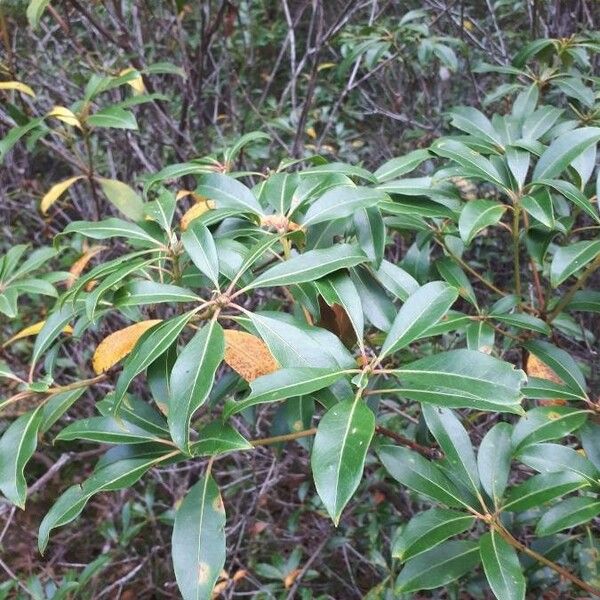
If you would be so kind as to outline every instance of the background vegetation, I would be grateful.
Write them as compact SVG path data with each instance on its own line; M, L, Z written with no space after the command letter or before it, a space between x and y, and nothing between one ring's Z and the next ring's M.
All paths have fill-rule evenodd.
M119 367L107 371L91 363L98 344L109 334L142 319L167 319L181 314L180 300L118 307L120 287L143 279L210 291L210 267L203 272L183 236L181 220L226 205L202 178L225 173L239 177L249 189L265 180L260 210L240 224L237 204L225 222L205 220L213 236L251 247L257 238L253 226L286 236L275 251L286 259L292 247L302 253L355 241L372 263L352 271L362 305L359 317L323 283L333 271L316 271L308 280L315 297L292 294L282 278L281 286L255 289L241 306L256 311L283 311L331 331L359 357L374 360L381 346L390 350L398 307L417 289L460 296L450 312L428 316L434 337L394 348L400 351L389 367L463 347L498 360L493 370L499 374L508 362L531 377L524 392L510 379L505 397L480 396L495 406L469 402L440 418L406 390L396 395L376 393L388 374L363 372L357 385L378 414L377 437L443 466L452 481L471 478L475 453L461 444L467 441L480 451L475 495L489 508L476 523L450 513L452 502L394 472L393 452L368 453L364 478L342 514L322 504L311 478L311 435L284 443L271 437L301 431L318 424L324 410L266 403L232 423L249 440L264 440L252 452L235 452L210 461L227 513L227 561L216 588L225 598L572 598L597 594L600 587L598 514L599 425L595 423L600 388L597 343L599 262L596 145L600 126L598 79L600 9L595 2L81 2L0 0L0 432L44 402L49 408L28 443L31 457L26 467L27 511L17 475L29 457L12 451L25 436L4 436L0 442L0 598L176 598L181 596L171 561L171 532L177 507L206 469L206 457L151 470L124 489L94 495L80 518L55 531L43 556L38 551L38 527L55 500L72 485L86 480L111 439L79 432L54 439L63 428L96 415L119 379ZM172 227L151 213L165 243L199 268L187 278L174 263L151 272L138 265L112 282L97 269L120 257L135 261L129 238L98 235L80 224L115 217L138 223L147 220L149 207L172 206ZM408 579L403 559L419 557L403 525L432 506L445 524L458 521L423 549L453 556L472 553L471 539L484 546L501 530L513 539L502 561L516 585L495 583L489 561L452 564L444 571ZM327 244L311 211L331 186L356 185L377 192L346 213L336 203L325 223L340 221ZM292 219L308 232L306 240L290 224L263 220L278 213L274 196L287 203L299 182L276 177L285 171L315 178L321 195L305 196L306 204ZM109 281L88 319L55 321L53 334L43 323L73 294L94 295L90 280ZM253 380L231 356L220 367L210 409L220 414L226 397L245 397L244 379ZM507 478L508 498L480 476L518 456ZM523 409L538 411L524 426L510 394L524 393ZM143 378L128 389L144 401L157 397ZM248 325L229 312L224 327L238 330ZM539 524L551 501L557 505L553 521ZM352 214L375 209L367 228ZM521 507L494 521L504 502ZM250 273L249 287L270 263L266 260ZM495 444L486 467L482 439ZM212 422L210 412L200 412L197 427ZM425 564L442 562L440 555L421 555ZM356 334L357 321L365 322L365 342ZM545 454L561 473L539 464ZM502 455L502 444L512 435L512 447ZM520 498L536 487L535 502Z

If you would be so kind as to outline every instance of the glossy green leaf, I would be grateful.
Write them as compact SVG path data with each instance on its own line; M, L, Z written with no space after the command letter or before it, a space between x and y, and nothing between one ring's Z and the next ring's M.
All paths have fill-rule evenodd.
M600 502L594 497L573 497L562 501L551 508L543 514L536 527L535 532L537 536L545 536L553 534L568 528L571 528L589 521L600 514Z
M550 367L553 372L575 393L581 398L587 398L585 379L579 367L573 358L565 351L547 342L536 340L523 344L526 349L543 363Z
M435 281L426 284L409 296L398 313L381 349L380 359L405 347L420 336L424 332L443 317L459 295L455 289L444 282Z
M421 512L412 518L404 527L394 542L392 549L392 556L403 561L410 559L438 545L447 539L470 529L475 520L472 515L454 510L439 508L434 508Z
M172 538L172 555L175 574L179 589L184 600L211 600L213 588L224 566L226 553L226 542L224 529L226 518L223 502L216 484L210 475L206 475L190 488L176 512Z
M526 581L515 549L504 540L496 531L492 530L481 537L479 542L481 559L486 577L493 592L498 600L524 600L526 589Z
M192 415L206 400L212 388L216 371L224 356L225 344L223 330L217 321L213 319L199 330L179 355L173 367L170 378L170 386L171 396L169 400L168 420L169 428L173 441L184 451L189 452L189 438L188 431Z
M112 106L101 109L88 117L85 122L92 127L125 129L132 130L137 130L138 126L134 114L122 108Z
M505 187L505 183L501 175L494 165L488 160L461 142L455 140L445 139L437 140L432 146L431 151L438 155L452 160L468 170L473 176L495 184L501 187Z
M157 438L155 434L146 430L139 426L122 419L118 419L108 416L101 416L78 420L72 423L65 428L56 436L55 440L70 441L79 439L101 443L120 444L142 443L150 441L155 441Z
M600 241L582 241L573 243L566 246L559 247L556 251L553 257L550 269L550 280L553 287L558 286L585 266L600 255Z
M358 209L371 207L388 198L386 194L374 188L362 187L339 186L329 190L314 202L311 205L301 221L303 226L306 227L334 219L349 217Z
M560 180L545 179L531 183L536 184L538 183L552 188L560 193L595 220L596 222L600 222L600 216L598 212L594 207L592 202L576 187L570 182Z
M161 242L153 237L139 226L116 218L110 218L95 222L79 221L73 221L64 229L63 234L78 233L93 239L106 239L114 237L124 237L131 240L137 240L149 243L154 246L161 245Z
M99 178L98 180L103 192L111 203L128 218L134 221L142 220L144 216L144 205L141 198L129 185L114 179Z
M344 273L339 273L333 275L322 281L317 283L317 287L323 296L329 306L340 305L346 313L351 323L359 343L362 344L364 329L364 323L363 310L361 300L355 285L350 277Z
M453 408L463 407L481 410L522 413L520 405L521 394L520 389L525 380L525 374L508 363L482 353L468 350L454 350L429 356L409 364L393 372L400 382L400 387L394 388L394 392L401 396L422 402Z
M138 280L140 281L133 281L120 288L114 302L116 306L121 307L136 306L149 304L168 303L196 303L201 301L201 298L189 289L174 285L152 281Z
M114 491L132 486L145 472L165 459L165 455L154 455L115 461L102 468L98 469L81 485L77 484L67 489L57 500L45 516L40 525L38 536L38 546L41 553L43 553L48 543L50 531L55 528L66 524L72 521L80 514L88 500L95 494L102 491Z
M580 477L595 483L600 481L600 473L593 463L572 448L556 443L539 443L526 446L518 453L517 458L526 465L542 473L550 473L571 471Z
M193 456L214 456L223 454L229 452L247 450L254 448L238 431L228 424L215 421L201 429L198 433L199 440L191 444L190 449Z
M256 288L290 285L314 280L327 275L337 270L354 266L367 261L366 255L356 246L349 244L339 244L329 248L312 250L295 256L286 261L275 265L257 277L249 287Z
M575 158L585 151L588 147L596 143L600 140L600 128L594 127L586 127L573 130L563 134L554 140L541 156L533 171L532 180L551 179L557 176L569 166Z
M374 175L380 183L400 177L414 170L427 159L431 158L429 151L425 149L419 149L408 153L405 156L394 158L386 162L375 171Z
M311 467L317 491L336 527L344 508L356 490L361 480L367 451L375 429L375 418L373 412L359 399L340 403L329 410L320 421L314 441L311 458Z
M254 405L278 401L288 398L306 395L333 384L343 375L344 371L319 368L304 368L285 368L257 378L251 384L251 394L243 400L229 405L225 410L224 417L228 417Z
M528 445L560 438L577 429L585 422L588 416L588 411L578 409L565 406L543 406L531 409L524 415L514 427L512 435L512 443L515 450L521 449Z
M408 561L400 573L396 581L395 589L397 593L407 594L421 590L433 589L447 585L476 568L480 562L479 547L477 543L469 541L448 541Z
M481 442L478 452L477 459L478 470L482 487L493 501L495 506L499 505L507 485L510 471L512 452L511 437L512 427L507 423L496 423L486 434Z
M213 238L208 228L198 221L193 221L187 229L181 234L181 240L187 253L198 269L212 281L215 286L218 287L219 264L217 252Z
M475 494L479 493L480 486L476 458L468 433L452 410L425 404L422 407L422 413L429 430L435 438L443 452L451 473L457 479L463 483Z
M495 201L480 199L468 201L461 212L459 219L459 230L461 238L468 245L476 235L485 228L495 224L500 220L506 210L506 206Z
M461 495L456 487L436 465L419 454L404 447L388 445L381 445L378 449L378 455L385 468L396 481L417 492L445 504L450 507L465 507L465 502L461 499Z
M541 506L550 501L588 486L590 482L573 472L557 473L545 473L531 477L524 482L511 489L507 495L502 507L502 511L520 512Z
M197 193L207 198L216 202L218 208L230 208L237 209L259 215L263 214L263 211L255 196L247 187L235 179L226 175L215 173L210 173L202 177L200 183L196 189Z
M147 331L139 340L123 364L123 370L117 381L114 400L115 405L114 414L118 417L120 405L127 390L134 377L145 369L168 349L177 338L192 316L192 313L188 312L158 324Z
M10 424L0 439L0 490L9 501L24 510L27 494L27 485L23 470L37 448L37 436L41 423L42 414L41 405L34 410L24 413Z

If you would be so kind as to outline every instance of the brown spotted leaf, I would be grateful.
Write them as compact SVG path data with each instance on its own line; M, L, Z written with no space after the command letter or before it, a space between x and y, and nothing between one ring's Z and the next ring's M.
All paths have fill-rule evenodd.
M254 335L244 332L236 330L224 330L225 342L225 353L224 358L225 362L243 378L250 382L259 377L274 372L280 367L264 342Z
M564 383L556 374L553 370L534 355L529 353L527 356L525 370L528 376L547 380L557 384L565 385ZM552 405L565 405L567 400L559 399L555 399L551 400L539 400L539 404L543 406Z

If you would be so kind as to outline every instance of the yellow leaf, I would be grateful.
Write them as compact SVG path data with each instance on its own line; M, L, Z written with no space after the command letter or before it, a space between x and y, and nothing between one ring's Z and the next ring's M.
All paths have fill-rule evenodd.
M33 92L32 88L25 84L21 82L15 81L7 81L3 82L0 82L0 90L15 90L28 95L35 97L35 93Z
M45 320L39 322L29 326L23 329L16 334L4 343L3 346L4 348L15 341L29 336L36 335L41 331L46 322ZM73 330L70 325L66 325L62 330L64 333L71 334Z
M113 333L104 338L95 350L92 360L92 366L95 373L99 374L109 369L130 353L141 336L149 329L161 321L159 318L158 320L146 320L124 328Z
M293 570L286 575L284 579L284 585L285 589L287 589L291 588L294 583L299 575L302 571L302 570L297 568Z
M225 344L225 352L224 359L226 363L242 377L248 381L252 381L258 377L276 371L279 367L277 362L264 342L255 336L245 332L228 329L224 330Z
M317 70L319 72L323 70L329 69L335 67L336 65L336 63L330 62L326 63L322 63L318 65Z
M134 95L143 94L146 90L141 75L132 79L126 83L131 86L134 91ZM119 73L119 76L123 76L136 70L130 67L123 70Z
M316 139L317 135L316 131L314 127L308 127L306 130L307 135L312 139Z
M66 282L67 289L73 286L76 280L81 274L91 259L100 252L107 248L106 246L98 245L94 245L89 248L82 256L73 263L69 270L70 276Z
M201 201L193 205L181 218L180 223L180 227L182 231L186 229L189 225L191 221L199 217L203 214L209 210L214 208L215 204L213 201L207 200L209 201Z
M69 125L74 126L80 129L82 128L79 120L75 114L72 111L65 107L59 106L54 106L47 116L56 118L61 121L66 123Z
M75 176L52 186L48 192L43 197L40 204L40 210L45 215L48 210L58 199L73 183L82 178L82 176Z

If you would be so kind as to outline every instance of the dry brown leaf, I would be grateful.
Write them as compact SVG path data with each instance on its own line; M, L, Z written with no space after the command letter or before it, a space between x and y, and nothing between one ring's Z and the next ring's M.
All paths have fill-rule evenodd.
M94 245L84 252L80 258L75 261L69 270L70 276L66 282L67 289L73 286L76 280L81 274L91 259L108 247L101 245Z
M552 369L532 354L527 355L525 371L529 376L547 380L558 384L562 384L564 383L556 374ZM540 405L544 406L553 405L563 405L567 404L566 400L560 399L546 400L539 400Z
M331 307L319 296L320 316L320 320L317 325L330 331L340 338L346 347L351 348L356 342L356 334L349 318L344 308L338 304L333 304Z
M159 318L158 320L146 320L124 328L113 333L104 338L97 348L93 356L92 362L93 370L97 375L109 369L123 358L129 354L141 336L149 329L161 321Z
M290 589L302 571L302 569L294 569L285 577L284 581L284 585L285 589Z
M264 342L254 335L241 331L228 329L224 330L225 342L225 352L224 359L226 363L242 377L247 381L251 382L258 377L275 371L279 368L278 364Z

